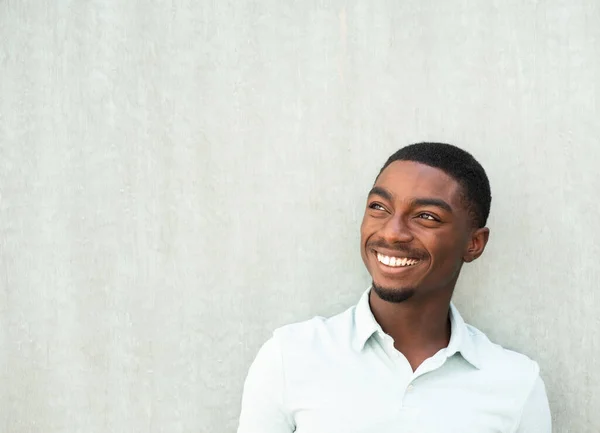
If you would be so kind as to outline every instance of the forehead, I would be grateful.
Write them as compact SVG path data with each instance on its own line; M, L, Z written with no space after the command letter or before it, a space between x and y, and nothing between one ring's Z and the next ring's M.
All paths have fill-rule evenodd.
M460 204L460 199L461 187L457 181L441 170L430 166L411 161L395 161L385 168L376 181L375 186L383 187L393 194L397 199L410 199L416 197L439 198L456 205Z

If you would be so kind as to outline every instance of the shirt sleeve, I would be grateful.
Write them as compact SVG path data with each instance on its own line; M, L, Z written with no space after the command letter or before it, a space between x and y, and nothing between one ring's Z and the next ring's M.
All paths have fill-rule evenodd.
M551 414L544 384L539 375L530 393L523 409L520 421L514 433L551 433Z
M284 404L285 387L281 348L275 336L262 346L249 370L244 386L239 424L237 433L292 433L295 429L292 417Z

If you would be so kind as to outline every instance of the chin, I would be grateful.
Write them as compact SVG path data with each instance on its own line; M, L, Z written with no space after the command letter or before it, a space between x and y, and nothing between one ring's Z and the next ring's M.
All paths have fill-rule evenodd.
M395 288L383 287L373 282L372 285L373 290L378 296L380 298L385 301L395 303L400 303L405 301L411 298L415 293L415 288Z

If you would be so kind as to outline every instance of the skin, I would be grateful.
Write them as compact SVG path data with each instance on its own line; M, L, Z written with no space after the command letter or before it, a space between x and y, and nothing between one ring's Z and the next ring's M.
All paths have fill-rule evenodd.
M373 315L384 331L393 338L395 348L404 354L414 371L426 359L448 345L450 336L449 306L453 291L463 263L475 260L483 253L489 237L489 229L476 227L467 207L462 187L457 181L439 169L411 161L394 161L381 173L369 195L361 228L361 256L373 280L373 289L370 293L370 304ZM377 253L393 257L407 257L419 260L415 265L403 267L389 267L378 261Z

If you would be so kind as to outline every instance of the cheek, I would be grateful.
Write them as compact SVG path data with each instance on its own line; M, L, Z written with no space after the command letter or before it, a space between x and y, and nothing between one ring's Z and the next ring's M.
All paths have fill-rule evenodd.
M459 266L462 260L464 246L462 240L455 237L445 236L437 236L429 240L424 244L433 257L434 263L437 267L453 268L458 264Z
M367 264L367 259L366 244L374 232L372 225L367 220L363 219L360 229L360 248L361 256L365 264Z
M368 221L364 218L361 224L360 229L360 233L361 245L364 249L364 244L370 235L372 231L372 230Z
M364 259L365 255L366 247L366 243L369 238L368 234L361 228L360 237L360 246L361 254L363 257Z

